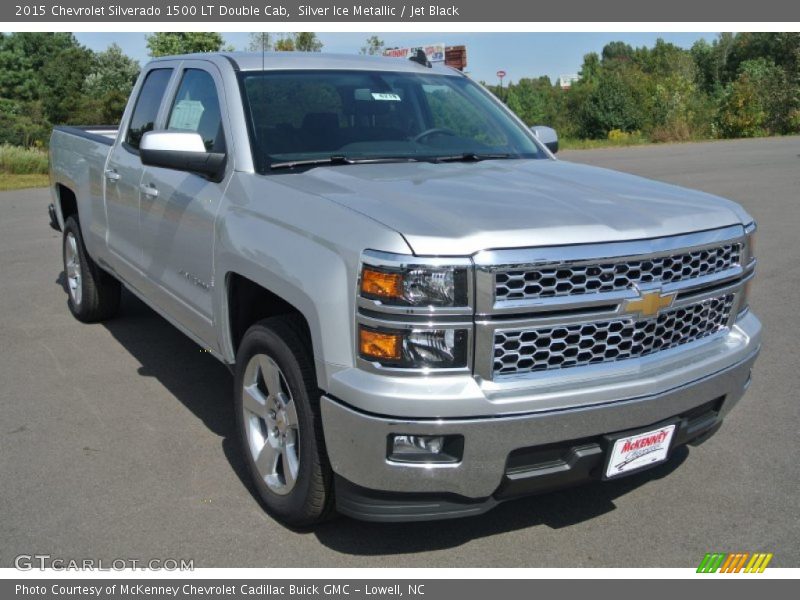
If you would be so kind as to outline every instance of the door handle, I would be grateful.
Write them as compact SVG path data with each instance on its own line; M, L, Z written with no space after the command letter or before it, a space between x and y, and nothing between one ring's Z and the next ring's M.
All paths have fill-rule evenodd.
M157 188L151 184L140 184L140 190L147 196L151 198L157 197L159 192Z
M104 173L107 180L112 183L118 181L121 177L119 173L115 170L111 169L106 169Z

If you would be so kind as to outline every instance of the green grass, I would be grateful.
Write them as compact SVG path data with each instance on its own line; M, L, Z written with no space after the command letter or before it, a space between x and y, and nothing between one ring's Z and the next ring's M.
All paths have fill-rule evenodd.
M0 146L0 173L5 174L23 175L38 174L48 174L48 155L46 151L35 148L24 148L5 144Z
M14 190L35 187L43 187L49 185L48 168L48 156L46 151L34 148L23 148L5 144L0 146L0 191Z
M46 174L33 173L35 174L12 174L0 172L0 191L5 191L39 187L47 187L49 184L49 176Z
M636 145L651 144L655 143L643 137L631 137L629 138L616 140L608 139L585 139L563 138L559 139L559 150L578 150L604 148L626 147Z

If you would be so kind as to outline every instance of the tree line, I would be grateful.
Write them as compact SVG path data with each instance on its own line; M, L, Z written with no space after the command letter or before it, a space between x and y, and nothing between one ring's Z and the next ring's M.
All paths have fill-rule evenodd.
M710 43L702 39L687 50L658 39L653 47L634 48L623 42L611 42L599 53L586 54L577 80L566 90L546 77L521 79L505 87L484 84L528 124L547 124L556 128L563 137L582 139L619 139L636 138L663 141L800 133L800 33L723 33ZM80 45L72 33L0 33L0 144L44 146L54 124L117 124L141 66L114 44L99 53ZM159 32L146 36L150 56L229 50L219 32ZM247 50L320 51L323 43L311 32L277 34L251 33ZM359 51L363 54L381 54L385 43L373 35Z
M545 124L555 127L563 137L579 139L622 139L638 137L652 141L681 141L695 139L746 137L800 133L800 33L722 33L711 43L700 39L688 50L659 39L653 47L634 48L623 42L611 42L599 53L586 54L578 78L567 89L545 77L535 79L525 78L505 87L494 85L487 86L528 124Z
M139 63L126 55L116 43L104 51L95 52L81 45L72 33L17 32L8 34L0 33L0 143L26 147L46 145L53 125L66 124L115 124L119 122L140 69ZM147 50L152 57L197 52L209 52L235 49L225 45L223 35L213 32L159 32L146 36ZM299 32L277 36L265 49L321 51L322 45L315 33ZM271 34L251 34L250 46L258 39Z

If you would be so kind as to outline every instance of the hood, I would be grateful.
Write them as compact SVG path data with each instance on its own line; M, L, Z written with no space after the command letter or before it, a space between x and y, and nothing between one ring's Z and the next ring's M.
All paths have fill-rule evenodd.
M554 160L491 160L477 163L410 163L359 165L314 168L304 173L274 176L274 181L308 193L317 194L381 223L403 235L416 255L470 255L481 250L630 240L674 235L743 223L749 220L747 213L735 203L712 195L601 168Z

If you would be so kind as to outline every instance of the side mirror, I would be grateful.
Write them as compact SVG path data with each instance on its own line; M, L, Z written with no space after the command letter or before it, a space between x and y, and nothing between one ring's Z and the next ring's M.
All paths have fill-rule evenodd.
M531 127L531 129L536 138L541 142L554 154L558 152L559 145L558 142L558 137L556 132L553 128L541 125Z
M215 181L221 180L224 173L226 157L225 153L218 153L208 152L202 138L198 133L175 131L149 131L142 136L139 149L141 162L146 165L197 173L204 175Z

